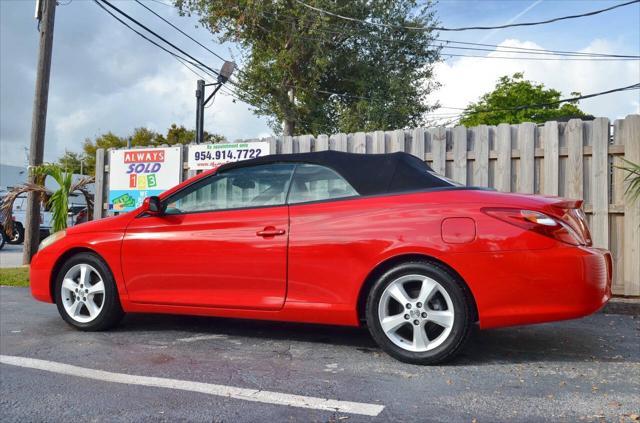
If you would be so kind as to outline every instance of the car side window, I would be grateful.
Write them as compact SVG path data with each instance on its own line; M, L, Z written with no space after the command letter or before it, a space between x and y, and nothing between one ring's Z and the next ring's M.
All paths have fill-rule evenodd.
M358 192L343 178L339 174L333 170L324 166L309 164L299 164L296 168L294 174L288 200L289 204L340 198L358 196Z
M230 209L284 205L295 164L279 163L237 168L219 173L200 181L168 198L166 212L168 214L179 214Z

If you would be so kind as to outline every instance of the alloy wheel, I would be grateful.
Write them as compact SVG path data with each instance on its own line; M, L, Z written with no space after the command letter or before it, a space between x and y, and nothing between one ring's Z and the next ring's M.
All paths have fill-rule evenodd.
M82 263L70 268L65 275L61 285L61 295L62 303L66 312L70 318L79 323L88 323L96 319L102 310L105 302L105 286L101 275L94 267L88 264Z
M402 276L389 283L382 294L378 307L378 315L381 328L390 341L402 349L413 352L423 352L431 350L442 344L450 336L455 318L455 312L451 298L449 294L440 283L433 279L423 275L415 274Z

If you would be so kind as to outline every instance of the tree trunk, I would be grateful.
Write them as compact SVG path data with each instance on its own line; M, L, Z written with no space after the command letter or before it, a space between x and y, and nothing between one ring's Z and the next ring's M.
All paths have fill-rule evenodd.
M290 103L288 116L284 118L283 125L283 136L293 136L295 129L295 120L291 117L293 114L293 110L295 106L295 96L293 88L289 88L288 93Z

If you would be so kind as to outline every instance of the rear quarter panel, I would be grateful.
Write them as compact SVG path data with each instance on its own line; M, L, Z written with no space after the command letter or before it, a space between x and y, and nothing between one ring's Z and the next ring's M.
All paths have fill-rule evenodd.
M542 250L551 248L558 243L553 240L521 229L485 215L480 209L485 206L502 204L502 198L489 191L454 190L353 199L294 205L290 206L289 265L287 303L310 302L325 304L356 304L363 283L374 268L388 259L407 254L418 254L430 256L447 264L460 274L467 283L478 304L481 313L485 311L484 299L491 296L489 290L496 287L486 283L490 275L473 272L473 261L497 262L504 251ZM476 226L476 234L469 243L447 243L442 240L441 226L444 219L456 217L472 218ZM357 320L356 312L352 306L350 319Z

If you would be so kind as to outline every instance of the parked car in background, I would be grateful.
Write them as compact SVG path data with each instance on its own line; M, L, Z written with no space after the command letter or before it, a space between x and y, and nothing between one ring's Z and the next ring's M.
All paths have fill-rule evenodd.
M13 205L12 217L13 221L13 235L8 237L8 244L22 244L24 241L27 204L27 195L21 195L16 198ZM47 210L45 205L41 204L40 219L40 238L41 240L50 235L51 229L52 213Z
M609 251L593 248L580 201L504 192L461 186L433 172L424 162L408 154L365 155L330 151L313 153L274 155L225 165L192 178L157 197L148 197L136 211L72 227L45 239L31 264L31 291L36 300L55 302L64 321L81 330L104 330L117 324L125 312L170 313L358 326L366 325L375 341L392 356L406 362L422 364L440 363L458 354L476 323L482 329L577 318L595 312L610 299L612 263Z
M88 221L88 210L86 206L81 206L73 216L73 225L78 225L76 224L84 223Z

